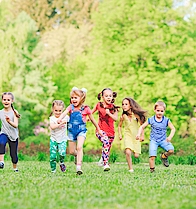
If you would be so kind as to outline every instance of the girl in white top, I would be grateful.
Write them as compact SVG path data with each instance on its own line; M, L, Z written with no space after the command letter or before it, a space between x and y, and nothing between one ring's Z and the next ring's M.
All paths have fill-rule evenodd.
M68 137L67 136L67 123L69 120L69 116L66 115L61 122L61 123L58 124L57 121L60 116L62 113L65 107L64 102L61 100L54 100L52 104L52 111L50 115L50 126L51 130L50 143L50 160L51 172L56 172L56 167L57 155L59 152L60 168L62 172L65 172L66 171L66 167L64 163L64 161L66 153L66 145Z
M0 137L0 169L4 169L4 161L5 149L7 142L9 145L10 151L10 155L12 160L13 166L14 171L18 171L17 167L18 159L17 150L18 152L18 137L19 139L18 130L18 120L20 116L13 106L14 97L12 93L10 92L4 92L2 95L2 103L4 107L0 112L0 119L2 124L1 128Z

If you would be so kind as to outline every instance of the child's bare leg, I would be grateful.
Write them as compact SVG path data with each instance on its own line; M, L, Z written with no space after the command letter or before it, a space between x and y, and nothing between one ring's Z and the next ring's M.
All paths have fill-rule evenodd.
M150 172L151 171L152 173L155 169L155 159L156 157L155 156L151 156L149 159Z
M85 139L83 136L78 136L77 141L77 170L81 170L83 155L83 146Z
M125 148L126 159L128 164L129 170L133 170L132 161L131 155L132 151L131 150L127 148L126 150Z
M69 153L72 155L77 156L76 143L77 142L69 141Z
M166 151L166 152L162 154L162 158L167 158L168 157L174 153L174 150L170 150Z
M4 162L4 154L0 154L0 162Z

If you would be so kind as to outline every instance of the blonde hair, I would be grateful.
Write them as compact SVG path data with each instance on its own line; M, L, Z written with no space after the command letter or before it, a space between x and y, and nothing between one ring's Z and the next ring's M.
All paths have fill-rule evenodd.
M74 95L74 94L80 97L80 100L79 105L81 105L85 102L86 96L86 92L80 89L72 89L71 93L70 91L70 96Z
M165 109L163 110L166 110L166 104L165 103L161 101L157 101L154 106L154 110L155 108L156 110L157 106L161 106Z
M22 117L20 115L15 109L12 103L11 102L11 107L16 117L18 118ZM2 94L2 98L3 100L3 96L6 95L10 95L12 99L13 102L14 100L14 95L10 92L5 92Z
M53 109L54 105L61 106L62 106L64 110L65 106L65 105L63 101L61 100L54 100L52 104L52 110L49 116L49 117L52 116L53 112Z

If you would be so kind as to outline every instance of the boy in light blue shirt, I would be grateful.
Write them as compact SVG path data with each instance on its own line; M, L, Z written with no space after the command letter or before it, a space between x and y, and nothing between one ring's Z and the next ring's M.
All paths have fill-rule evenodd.
M175 128L171 122L168 118L164 116L165 111L166 107L165 103L161 101L159 101L155 103L154 109L155 115L150 118L142 125L140 127L137 134L136 139L140 139L140 136L142 132L145 128L146 126L151 125L150 141L149 148L149 159L150 171L153 172L155 171L155 159L157 155L157 150L159 146L165 150L165 152L161 154L161 159L164 166L169 167L168 156L169 156L174 153L174 148L171 142L170 142L173 137L175 133ZM168 126L171 130L171 131L168 138L166 134L167 128Z

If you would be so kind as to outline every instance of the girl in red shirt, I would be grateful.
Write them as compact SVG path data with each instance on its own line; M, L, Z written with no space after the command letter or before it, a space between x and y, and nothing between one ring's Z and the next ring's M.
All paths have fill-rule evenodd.
M98 138L102 143L102 158L104 169L104 171L109 171L110 167L108 161L109 161L110 149L115 136L114 123L114 121L117 121L118 117L118 107L113 104L114 103L114 99L117 97L117 93L112 91L110 88L104 88L98 95L98 100L101 100L102 97L103 102L98 102L92 111L92 114L97 111L98 111L99 116L99 120L98 124L100 128L102 131L103 136L101 136L97 131L96 135Z

